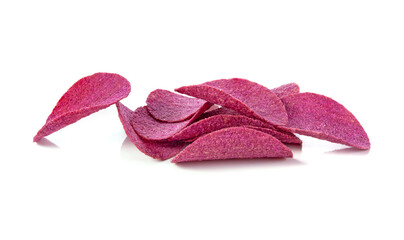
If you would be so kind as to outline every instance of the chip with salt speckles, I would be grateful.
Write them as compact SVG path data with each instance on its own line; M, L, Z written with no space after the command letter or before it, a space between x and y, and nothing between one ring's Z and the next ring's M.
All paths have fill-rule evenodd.
M281 98L288 95L295 94L300 92L300 88L298 84L294 83L289 83L280 86L276 88L270 89L280 98Z
M173 163L208 160L229 159L240 159L263 158L278 158L293 157L292 151L274 137L266 133L245 127L232 127L230 128L225 128L205 135L199 138L194 142L189 145L172 160Z
M179 132L170 137L169 140L181 140L192 139L211 132L216 131L220 129L231 127L241 126L248 125L259 127L265 127L272 128L272 125L269 124L256 119L251 118L241 115L233 115L221 114L219 115L215 115L201 120L190 125L183 129Z
M211 105L210 103L206 102L190 119L179 122L172 123L159 121L153 118L148 111L146 107L140 107L135 110L131 123L138 135L147 140L151 140L158 141L165 140L172 136L178 132L197 119L202 113L208 109Z
M197 85L186 86L175 89L178 92L206 100L206 101L220 105L224 107L232 109L244 115L262 120L275 125L286 125L288 118L285 108L277 95L267 88L263 86L245 79L235 78L231 79L226 79L216 80Z
M140 151L149 156L156 159L165 160L171 158L179 153L184 147L185 143L177 141L178 142L162 142L150 141L140 138L134 130L130 122L133 117L134 112L122 104L121 102L116 103L118 111L119 117L126 133L129 139Z
M182 95L165 90L158 89L151 92L148 97L146 101L148 111L155 119L166 122L178 122L183 121L193 116L193 115L207 102L201 99L187 97Z
M91 114L109 106L128 96L131 89L130 83L123 77L117 74L109 73L95 73L95 74L82 78L69 88L67 92L62 96L47 119L45 124L38 132L32 141L36 142L40 140L44 137L61 129Z
M283 97L282 100L285 106L289 116L289 120L286 126L280 127L280 128L304 135L315 137L321 139L354 147L360 149L370 149L370 141L365 131L359 122L350 111L347 110L343 105L328 97L313 93L299 93Z

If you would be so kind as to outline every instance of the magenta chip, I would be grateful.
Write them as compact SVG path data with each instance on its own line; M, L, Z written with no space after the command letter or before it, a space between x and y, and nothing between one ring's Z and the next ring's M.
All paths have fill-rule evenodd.
M117 74L107 73L98 73L85 77L79 80L73 85L68 90L60 99L47 119L45 124L38 132L32 141L36 142L40 140L44 137L91 114L109 106L128 96L131 89L130 83L123 77Z
M188 95L206 100L206 101L220 105L224 107L232 109L244 115L262 120L275 125L284 125L287 123L288 119L287 113L280 99L269 89L256 83L244 79L235 78L231 79L224 79L212 81L197 85L186 86L176 89L176 91Z
M269 124L256 119L251 118L241 115L233 115L219 114L221 115L216 115L206 118L194 123L183 129L168 139L171 140L182 140L193 139L202 135L225 128L232 127L248 125L259 127L267 127L272 128L272 125Z
M179 122L170 123L168 122L162 122L155 119L151 116L146 107L140 107L135 110L132 120L132 125L138 135L147 140L151 140L158 141L165 140L169 138L180 131L188 125L197 119L202 113L208 109L212 105L207 102L200 107L200 108L190 119Z
M231 109L223 107L220 107L206 112L202 114L199 118L199 120L211 117L211 116L222 115L241 115L241 114Z
M166 90L158 89L150 93L146 101L148 111L155 119L166 122L178 122L183 121L193 116L193 115L207 102L201 99L192 98L184 96Z
M128 95L131 89L130 83L120 75L108 73L97 73L79 80L61 97L43 126L34 138L35 143L50 134L91 114L116 103L120 120L129 139L140 151L153 158L164 160L174 157L172 162L177 163L182 162L225 159L279 158L292 157L292 151L281 143L301 144L302 142L294 133L306 135L362 149L370 149L370 141L365 131L354 115L343 106L331 98L313 93L300 93L299 86L295 83L286 84L271 90L259 84L241 78L222 79L179 88L175 91L197 98L186 97L166 90L158 89L150 93L147 99L147 106L139 107L134 112L119 102ZM205 112L214 104L220 105L220 108ZM192 142L184 148L187 142Z
M298 93L281 98L289 115L289 121L287 125L283 127L279 127L299 134L306 135L333 142L343 144L361 149L370 149L370 144L369 139L365 131L359 122L352 113L348 111L345 107L329 97L313 93Z
M232 127L230 128L226 128L207 134L199 138L194 142L189 145L171 161L175 163L182 162L210 160L227 159L240 159L263 158L277 158L292 157L293 155L290 149L289 149L273 136L260 131L244 127Z
M122 104L121 102L116 103L120 120L127 135L130 140L140 151L149 156L156 159L165 160L170 158L178 154L184 147L185 143L179 142L162 142L148 141L140 138L134 130L130 122L133 117L134 112Z
M251 128L265 133L269 134L273 136L283 143L296 144L302 144L302 141L296 136L293 133L285 131L275 129L259 127L255 126L247 125L245 127Z
M271 90L280 98L281 98L288 95L295 94L300 92L300 88L298 84L294 83L288 83L290 84L285 84L279 87L272 89Z

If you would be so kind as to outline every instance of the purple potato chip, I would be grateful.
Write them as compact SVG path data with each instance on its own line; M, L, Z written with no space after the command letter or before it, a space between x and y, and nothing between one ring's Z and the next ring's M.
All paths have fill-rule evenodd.
M269 128L258 127L249 125L247 125L243 127L246 127L251 128L259 131L264 132L273 136L283 143L296 144L302 144L302 141L296 136L292 133L280 130L273 129Z
M140 151L149 156L156 159L165 160L170 158L178 154L184 147L185 143L181 142L158 142L145 140L139 137L133 128L130 122L133 117L134 112L122 104L121 102L116 103L120 120L127 135L130 140Z
M280 98L281 98L288 95L295 94L300 92L300 88L298 84L294 83L288 83L290 84L285 84L279 87L272 89L271 90Z
M273 136L283 143L292 144L302 144L302 141L296 136L293 133L286 131L278 129L267 128L263 127L258 127L250 125L244 125L239 127L245 127L253 129L269 134ZM205 134L192 138L181 140L181 141L189 143L193 142L200 137L204 136Z
M287 113L280 99L269 89L256 83L244 79L235 78L231 79L224 79L207 82L199 85L184 86L176 89L176 91L188 95L206 100L206 101L220 105L224 107L232 109L246 116L255 118L277 125L284 125L287 123L288 119Z
M158 141L165 140L172 136L178 132L197 119L202 113L208 109L211 105L210 103L206 102L190 119L179 122L172 123L159 121L153 118L145 107L140 107L135 110L131 123L138 135L147 140L151 140Z
M225 128L232 127L248 125L259 127L267 127L272 128L272 125L269 124L256 119L251 118L241 115L233 115L219 114L221 115L216 115L206 118L194 123L183 129L168 139L171 140L180 140L193 139L202 135Z
M284 96L292 94L299 93L300 89L297 83L289 83L276 88L270 90L272 91L280 98ZM228 108L222 107L221 107L206 112L201 115L199 119L202 119L221 114L234 115L241 115L240 113L234 110Z
M178 122L183 121L193 116L193 115L207 102L201 99L192 98L184 96L166 90L158 89L150 93L146 101L148 111L155 119L166 122Z
M298 93L281 98L289 114L289 121L287 125L279 128L288 130L300 134L314 137L325 140L350 146L361 149L370 149L370 144L369 139L365 131L359 122L352 113L348 111L345 107L329 97L313 93Z
M123 77L117 74L107 73L97 73L78 80L75 84L71 86L68 90L60 99L47 119L45 124L38 132L32 141L36 142L40 140L44 137L65 127L91 114L109 106L128 96L131 89L130 83Z
M211 117L211 116L222 115L241 115L241 114L231 109L223 107L222 107L212 110L208 111L202 114L199 118L199 120L200 120Z
M280 98L284 96L292 94L299 93L300 89L297 83L289 83L276 88L270 89ZM222 114L233 115L239 115L241 114L236 111L228 108L222 107L208 111L204 113L203 113L199 119L202 119L207 118L211 116Z
M198 136L198 137L188 139L180 140L186 143L192 143L193 142L200 137L202 136Z
M232 127L219 130L205 135L199 138L194 142L189 145L172 160L173 163L195 161L225 159L238 159L243 158L247 159L254 158L274 158L293 157L292 151L274 137L266 133L245 127Z

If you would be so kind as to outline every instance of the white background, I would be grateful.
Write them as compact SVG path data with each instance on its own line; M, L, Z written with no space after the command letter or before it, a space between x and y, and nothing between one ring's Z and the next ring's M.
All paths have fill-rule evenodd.
M401 84L404 79L404 6L402 1L180 1L6 1L0 1L0 71L1 75L0 174L0 239L339 239L404 239L403 154L403 96ZM303 148L294 148L294 158L281 161L261 160L215 161L180 165L152 159L139 152L126 138L114 106L92 115L51 135L40 144L33 143L32 138L43 124L60 97L78 79L99 71L119 73L132 83L132 93L121 102L133 109L144 104L148 93L157 88L172 90L177 87L223 78L242 77L262 84L270 88L293 81L299 83L302 91L316 92L332 97L353 112L368 133L372 144L371 151L361 151L303 136Z

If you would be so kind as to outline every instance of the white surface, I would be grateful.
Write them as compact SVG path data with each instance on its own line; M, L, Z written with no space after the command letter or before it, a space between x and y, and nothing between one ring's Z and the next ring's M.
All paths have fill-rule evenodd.
M404 10L402 1L351 1L334 1L205 1L197 3L190 1L70 1L63 3L56 1L1 1L0 6L1 129L0 182L0 239L298 239L404 239L403 175L404 161L402 154L402 111L403 97L401 83L404 78ZM210 162L180 165L154 160L142 154L127 140L114 107L96 113L49 136L46 144L33 144L32 138L45 121L59 98L77 79L100 71L120 73L131 82L133 90L122 102L133 109L144 104L148 93L157 88L172 90L177 87L222 78L243 77L271 87L294 81L300 84L302 91L316 92L332 97L352 111L365 128L373 146L369 152L357 151L343 146L305 137L302 149L294 149L295 158L282 161L250 160Z

